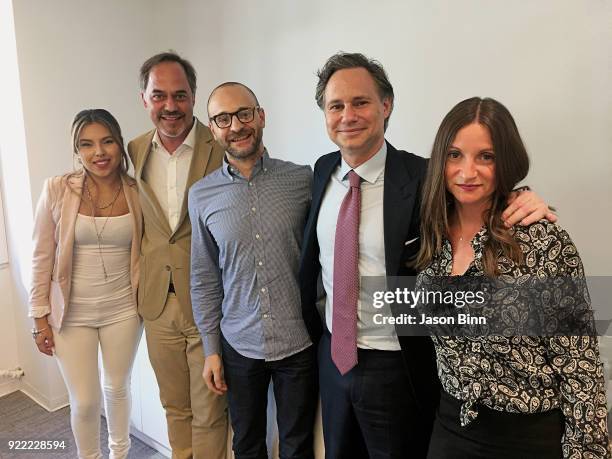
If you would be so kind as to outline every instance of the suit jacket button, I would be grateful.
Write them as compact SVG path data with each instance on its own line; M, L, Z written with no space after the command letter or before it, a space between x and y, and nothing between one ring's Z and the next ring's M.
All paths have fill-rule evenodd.
M171 244L175 244L176 240L175 242L175 239L170 239L169 242Z
M165 266L166 271L170 271L171 269L172 268L168 265Z

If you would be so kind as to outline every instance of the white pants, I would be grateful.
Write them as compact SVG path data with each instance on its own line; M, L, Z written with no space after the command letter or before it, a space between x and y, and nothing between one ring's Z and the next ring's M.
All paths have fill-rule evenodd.
M141 334L142 329L139 317L135 317L99 328L79 326L66 326L60 331L54 329L55 354L69 393L71 413L71 424L80 459L102 459L99 441L100 433L100 403L101 391L98 367L98 348L101 348L103 372L103 386L106 417L108 424L110 459L126 458L130 447L129 428L130 406L130 384L131 370Z

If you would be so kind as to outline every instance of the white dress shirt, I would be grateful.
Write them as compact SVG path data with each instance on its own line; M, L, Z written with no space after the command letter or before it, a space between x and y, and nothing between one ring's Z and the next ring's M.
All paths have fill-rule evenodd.
M384 175L387 147L385 141L382 147L374 156L353 170L362 178L361 187L361 203L359 233L359 254L358 267L360 276L386 276L383 209ZM322 280L326 294L325 313L327 328L332 331L333 307L333 275L336 226L341 204L348 190L349 184L347 174L352 168L342 159L340 165L332 174L324 194L317 222L317 234L320 250L319 258L322 269ZM357 308L358 322L357 344L359 348L383 350L401 350L394 325L375 325L372 315L379 313L391 317L390 308L374 309L371 305L362 305L361 299L364 292L360 292L360 297Z
M186 193L186 186L194 149L196 118L188 135L180 146L171 155L163 145L156 130L153 138L151 151L143 170L143 178L151 187L164 213L167 217L171 229L175 230L178 223Z

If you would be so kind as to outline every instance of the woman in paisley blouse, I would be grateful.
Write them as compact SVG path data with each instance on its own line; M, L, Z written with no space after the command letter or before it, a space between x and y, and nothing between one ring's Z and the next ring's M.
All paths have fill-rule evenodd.
M603 373L596 336L509 336L504 334L483 336L432 336L436 349L438 370L443 390L428 457L433 459L458 458L610 458ZM427 277L454 276L487 276L509 280L531 276L542 279L558 276L568 276L584 281L584 271L576 249L566 231L544 220L525 227L506 228L501 218L509 192L528 174L529 160L513 118L503 105L492 99L471 98L460 102L445 117L436 136L423 192L421 229L422 241L417 264L421 272L418 285L423 286ZM581 298L568 298L573 303L584 303L589 308L588 292L584 288ZM520 301L521 289L512 297Z

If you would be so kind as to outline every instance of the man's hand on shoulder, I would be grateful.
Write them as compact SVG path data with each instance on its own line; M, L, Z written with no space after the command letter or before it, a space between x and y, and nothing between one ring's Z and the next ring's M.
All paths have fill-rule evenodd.
M224 379L223 370L223 366L220 354L213 354L207 357L206 357L204 366L203 375L204 380L208 388L217 395L224 395L227 391L227 386Z
M508 206L502 214L502 218L505 224L508 228L516 224L526 226L536 222L544 218L553 223L557 222L557 217L552 208L548 206L544 200L534 192L530 190L524 191L513 191L508 198Z

